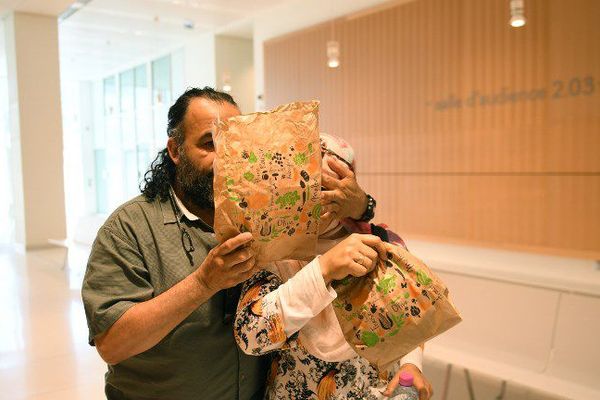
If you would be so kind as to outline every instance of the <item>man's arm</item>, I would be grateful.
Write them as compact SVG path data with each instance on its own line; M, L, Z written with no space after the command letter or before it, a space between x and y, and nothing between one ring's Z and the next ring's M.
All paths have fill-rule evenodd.
M109 328L94 338L99 354L109 364L116 364L153 347L192 312L219 291L234 286L250 277L255 271L255 255L246 245L253 239L250 233L243 233L212 249L200 267L186 278L155 298L136 304L130 308Z
M135 305L127 310L108 330L96 336L94 340L99 354L106 363L113 365L149 349L157 344L173 329L196 309L211 298L216 293L207 288L197 279L196 274L192 274L168 290L153 299Z

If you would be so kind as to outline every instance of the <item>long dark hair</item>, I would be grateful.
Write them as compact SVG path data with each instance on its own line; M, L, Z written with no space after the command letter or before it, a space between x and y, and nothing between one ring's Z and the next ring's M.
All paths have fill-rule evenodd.
M194 98L205 98L220 103L226 102L238 107L233 98L227 93L217 91L209 87L201 88L188 88L176 101L170 108L168 114L168 124L167 131L168 137L173 137L178 147L181 147L184 141L185 135L182 128L183 123L190 101ZM168 199L169 195L169 188L175 180L176 167L166 148L159 152L147 171L144 175L143 181L140 185L141 192L146 197L148 201L152 201L157 197L162 201Z

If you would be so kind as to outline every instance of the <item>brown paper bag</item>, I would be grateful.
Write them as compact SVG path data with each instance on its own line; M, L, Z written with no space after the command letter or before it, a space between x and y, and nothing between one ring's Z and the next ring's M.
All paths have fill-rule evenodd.
M215 231L217 239L222 242L242 232L252 232L254 239L252 246L257 253L257 261L261 266L271 261L290 259L308 260L314 256L316 246L320 213L321 161L318 121L319 101L288 103L269 112L238 116L219 122L215 138L216 154L214 165Z
M386 243L389 258L384 262L380 260L377 268L366 276L358 278L350 277L333 284L338 296L333 303L335 312L347 342L353 347L358 354L384 370L392 363L398 360L421 344L454 326L462 320L458 312L448 297L448 291L445 285L425 264L402 247Z

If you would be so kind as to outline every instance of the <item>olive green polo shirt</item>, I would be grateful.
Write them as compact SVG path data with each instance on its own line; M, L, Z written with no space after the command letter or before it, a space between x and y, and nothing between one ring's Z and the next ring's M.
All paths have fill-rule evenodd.
M147 201L145 197L139 196L119 207L100 228L93 245L82 287L82 294L89 330L90 345L95 336L107 330L130 307L159 295L192 273L217 243L211 229L200 220L191 221L181 214L180 223L189 233L195 250L192 254L195 266L191 266L182 245L181 232L176 222L176 215L170 201ZM109 400L124 399L213 399L217 400L261 398L266 372L266 358L245 355L238 348L234 339L231 321L224 318L225 302L234 300L224 290L199 307L153 348L108 368L106 375L106 390Z

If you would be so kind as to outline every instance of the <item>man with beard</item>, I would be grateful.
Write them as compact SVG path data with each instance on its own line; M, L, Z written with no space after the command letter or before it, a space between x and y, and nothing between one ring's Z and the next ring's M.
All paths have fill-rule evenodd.
M141 195L118 207L99 230L90 255L82 289L82 293L89 330L89 340L108 365L105 389L108 400L132 399L262 399L266 370L264 358L245 356L236 346L231 323L239 295L236 286L258 271L249 245L253 239L251 233L243 233L221 244L216 241L212 228L214 213L212 181L212 166L215 155L212 134L215 120L239 115L240 111L231 96L208 88L187 90L169 110L167 148L160 152L145 176ZM336 184L325 210L340 217L360 217L366 210L372 215L367 197L352 177ZM343 250L355 249L354 260L360 259L365 270L374 264L377 254L365 244L375 245L378 238L370 235L358 235ZM358 267L351 257L331 257L336 263L321 266L333 274Z

